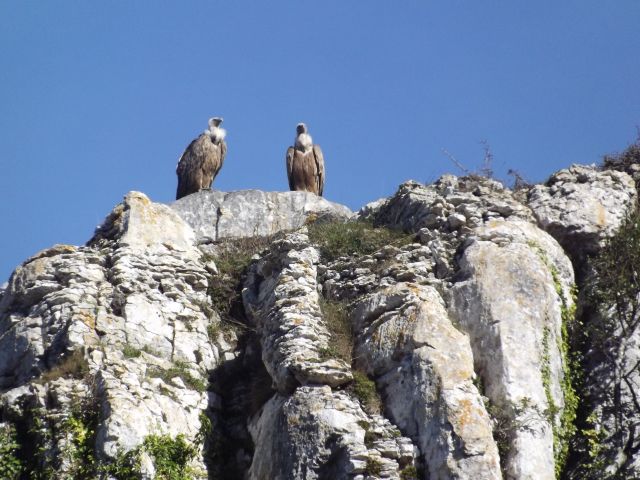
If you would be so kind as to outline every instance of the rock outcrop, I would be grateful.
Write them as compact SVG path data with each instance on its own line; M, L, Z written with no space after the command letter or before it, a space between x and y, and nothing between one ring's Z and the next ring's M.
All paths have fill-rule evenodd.
M257 190L248 190L225 193L225 192L204 190L195 194L189 195L175 202L171 206L193 229L199 238L217 241L221 239L258 236L269 236L281 231L291 230L301 227L307 222L319 219L330 220L346 220L354 214L345 206L331 202L312 193L301 191L279 192L265 192Z
M34 445L42 445L47 452L35 467L72 476L77 465L63 461L69 449L70 424L90 413L94 415L95 457L104 463L139 445L150 435L184 436L194 441L202 425L201 415L212 400L212 393L206 391L207 373L217 365L221 351L208 339L207 326L216 319L207 296L207 273L196 248L194 232L168 207L150 202L143 194L132 192L109 216L86 247L59 245L44 251L28 260L13 273L0 305L0 406L4 420L26 423L24 433ZM203 471L205 466L196 460L193 469Z
M245 309L256 326L261 337L263 361L279 392L292 392L298 385L323 384L336 387L349 382L353 379L349 365L339 359L323 358L323 352L329 348L330 333L323 321L318 291L316 266L319 260L319 252L309 245L309 241L304 233L290 235L272 245L269 253L254 264L248 276L244 293Z
M615 404L592 388L613 382L624 400L632 403L637 377L637 336L627 335L615 359L587 354L584 390L576 391L573 355L590 342L585 334L579 347L570 337L577 332L575 270L596 271L588 262L618 230L636 202L635 186L627 173L574 166L529 191L525 201L497 182L485 178L445 176L431 186L406 181L392 197L369 204L354 219L351 210L305 192L198 192L168 206L154 203L141 193L131 192L108 216L85 247L57 245L25 261L0 290L0 446L28 476L119 479L125 469L141 478L165 478L166 458L159 462L159 445L175 454L171 466L190 478L303 479L516 479L597 478L574 425L578 402L602 431L615 430L617 435L603 436L602 473L634 472L640 458L634 449L615 447L632 437L640 409L623 410L624 427L618 429ZM593 325L616 313L582 299L583 320ZM266 236L254 244L238 241Z
M637 195L633 178L624 172L612 170L601 171L593 167L574 165L568 169L561 170L550 177L544 185L536 185L529 192L528 203L542 228L556 238L565 249L575 258L579 260L588 255L597 253L605 240L613 235L635 205Z

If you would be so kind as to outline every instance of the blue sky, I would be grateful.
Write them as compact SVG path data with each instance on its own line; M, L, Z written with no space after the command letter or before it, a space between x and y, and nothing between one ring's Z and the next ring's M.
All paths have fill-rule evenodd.
M228 133L228 156L213 187L226 191L250 188L287 190L284 155L295 134L295 123L305 121L324 152L327 169L326 197L354 208L391 193L407 178L430 183L446 172L461 173L441 151L445 148L472 171L482 166L482 139L490 145L498 178L512 167L531 181L542 181L554 171L574 163L597 163L603 154L620 150L635 139L640 119L640 4L637 0L499 1L297 1L249 2L141 0L36 2L0 0L0 186L1 190L0 283L28 256L55 243L82 244L128 190L144 191L154 201L171 202L176 192L175 163L187 144L205 128L209 116L223 115Z

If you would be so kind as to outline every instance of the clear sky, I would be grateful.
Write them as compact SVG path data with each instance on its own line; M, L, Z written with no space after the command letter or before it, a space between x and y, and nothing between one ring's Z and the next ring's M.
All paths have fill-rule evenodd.
M603 154L621 150L636 138L636 126L640 124L640 0L564 0L426 1L180 1L158 0L58 1L0 0L0 217L0 283L27 257L55 243L82 244L127 191L140 190L159 202L172 202L176 188L175 164L187 144L205 129L209 116L224 116L229 154L213 188L228 191L243 189L287 190L284 154L294 137L296 122L306 122L314 139L324 150L327 172L325 197L355 209L370 201L392 194L404 179L432 182L445 172L461 173L441 151L445 148L472 171L482 166L482 139L490 145L498 178L512 167L530 181L540 181L571 163L597 163Z

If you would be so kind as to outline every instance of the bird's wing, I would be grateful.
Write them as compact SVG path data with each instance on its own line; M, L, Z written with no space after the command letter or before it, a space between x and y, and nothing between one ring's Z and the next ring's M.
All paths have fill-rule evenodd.
M325 171L324 160L322 152L319 145L313 145L313 150L316 164L316 168L317 174L316 180L318 195L321 196L323 195L323 191L325 179Z
M223 164L226 151L226 145L223 140L221 143L217 145L211 144L211 149L209 154L211 158L211 171L207 173L211 174L211 181L212 183L221 169Z
M286 154L286 164L288 181L290 190L294 190L294 185L292 171L293 173L293 161L295 154L295 147L289 147Z
M201 137L198 137L191 142L180 157L176 168L176 172L178 179L178 183L176 197L178 199L190 193L193 190L194 174L201 161L199 153L199 145Z
M221 169L222 168L227 151L227 145L226 143L223 139L220 144L220 156L219 169Z

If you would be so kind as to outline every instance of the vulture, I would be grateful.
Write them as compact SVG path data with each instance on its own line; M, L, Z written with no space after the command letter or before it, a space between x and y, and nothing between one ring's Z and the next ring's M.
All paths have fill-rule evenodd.
M322 197L325 178L325 172L323 155L319 145L314 145L305 123L299 123L296 128L297 134L294 145L288 148L286 156L286 163L289 186L290 190L295 191L310 191Z
M213 181L222 167L227 150L227 146L224 140L226 131L220 127L223 121L221 117L213 117L208 122L209 128L191 142L179 159L176 170L178 181L176 200L203 189L210 189Z

